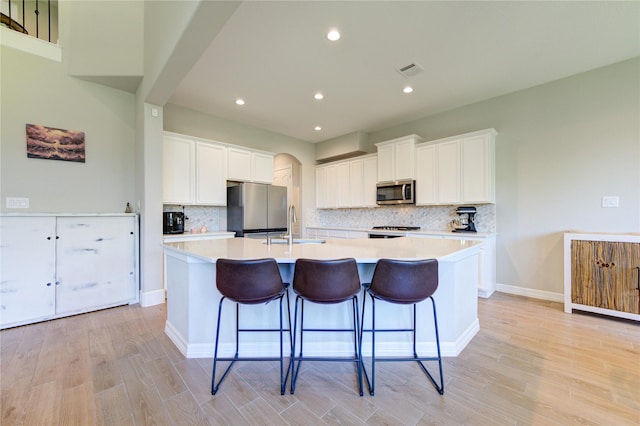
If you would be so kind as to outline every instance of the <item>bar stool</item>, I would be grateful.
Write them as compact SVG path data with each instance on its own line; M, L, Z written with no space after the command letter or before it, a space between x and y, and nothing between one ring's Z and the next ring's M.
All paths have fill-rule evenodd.
M278 360L280 364L280 371L281 395L284 395L290 367L290 362L285 371L284 366L283 333L288 331L291 344L291 328L289 302L289 298L287 290L288 284L283 282L275 259L232 260L228 259L218 259L216 263L216 285L222 296L219 303L213 367L211 392L214 396L231 368L236 361L269 361ZM280 357L239 357L239 335L245 332L278 332L280 336ZM266 304L276 299L279 300L279 328L240 328L239 317L239 305L249 305ZM236 303L236 324L235 355L231 357L218 357L218 347L220 331L222 307L226 298ZM218 361L232 361L229 365L217 383L215 383L216 371ZM283 327L283 301L285 294L287 311L288 327ZM289 347L287 352L291 353L293 348Z
M355 259L348 259L325 260L303 259L297 259L295 266L293 284L293 290L297 295L295 303L294 315L292 360L291 395L295 392L296 381L302 361L331 361L354 362L356 365L360 396L363 396L362 367L359 347L358 294L362 290ZM316 357L303 355L303 340L304 332L348 332L353 333L354 357ZM353 324L351 328L305 328L304 321L304 308L305 302L311 302L315 304L337 304L348 301L352 302ZM300 346L298 356L294 356L296 348L298 308L299 304L301 313L300 320Z
M372 338L372 355L371 380L363 364L364 375L371 395L374 395L375 377L375 361L416 361L440 394L444 394L443 372L435 302L432 296L438 286L438 263L436 259L409 261L386 259L380 259L377 263L371 283L366 289L366 293L363 300L361 334L360 346L364 332L371 332ZM437 356L425 357L418 357L416 349L416 304L430 298L432 305L437 351ZM398 304L413 305L412 328L377 329L375 319L375 300ZM413 357L375 357L375 340L376 332L411 332L413 340ZM372 314L371 329L364 329L366 294L371 297ZM440 380L439 386L422 361L438 361Z

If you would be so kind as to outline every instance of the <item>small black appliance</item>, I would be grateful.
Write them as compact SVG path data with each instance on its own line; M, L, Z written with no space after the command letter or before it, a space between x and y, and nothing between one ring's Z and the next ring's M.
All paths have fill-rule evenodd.
M163 212L163 234L180 234L184 232L184 212Z
M453 232L470 232L474 233L477 232L474 222L477 211L475 207L471 206L461 206L456 209L456 214L460 217L452 222L453 226Z

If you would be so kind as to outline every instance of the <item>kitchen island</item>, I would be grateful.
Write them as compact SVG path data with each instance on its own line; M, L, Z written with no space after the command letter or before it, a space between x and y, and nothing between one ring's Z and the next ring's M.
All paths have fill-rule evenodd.
M292 281L295 262L297 258L332 259L351 257L356 259L361 282L370 282L377 261L381 258L406 259L423 259L436 258L439 262L439 286L434 296L437 306L442 356L457 356L479 330L477 314L478 257L484 244L479 241L405 237L392 239L328 239L323 244L265 244L264 240L242 238L164 243L167 280L167 318L165 332L187 358L213 357L218 302L221 296L216 287L216 260L220 258L242 259L263 258L276 258L285 283ZM352 351L352 342L349 337L339 333L331 334L305 336L305 353L311 355L349 355ZM315 306L309 303L305 308L305 325L312 326L313 318L321 317L325 325L341 327L350 323L350 310L341 305ZM248 334L240 343L240 349L244 355L274 355L279 351L277 332L273 336L262 334ZM263 327L277 327L277 302L264 307L242 306L242 326ZM430 305L427 301L418 305L418 321L426 324L418 329L417 341L418 352L435 353L435 342ZM410 325L411 309L406 306L381 303L375 305L378 322L384 320L388 327L406 327ZM232 303L226 303L223 312L223 326L220 337L220 355L232 356L235 351L235 315ZM404 350L410 351L411 337L409 333L388 333L377 336L377 352L382 356ZM370 340L366 333L363 343L363 355L370 353ZM370 322L370 306L368 302L365 329ZM292 316L295 295L290 289ZM360 294L360 307L364 298Z

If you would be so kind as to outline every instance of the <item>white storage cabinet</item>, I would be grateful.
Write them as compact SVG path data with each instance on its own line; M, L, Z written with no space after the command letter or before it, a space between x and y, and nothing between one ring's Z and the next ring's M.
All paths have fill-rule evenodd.
M416 205L424 205L489 204L495 202L495 137L497 133L493 128L428 142L416 146Z
M1 218L1 267L0 289L2 296L0 314L0 328L9 327L126 304L137 303L139 295L138 272L138 221L136 215L98 216L71 216L5 216Z
M227 155L226 145L207 140L166 132L163 141L163 203L178 205L203 205L226 206Z
M377 155L373 154L347 160L343 160L316 166L316 208L351 208L376 207L376 201Z
M236 181L251 182L273 184L274 164L273 166L274 155L270 153L230 146L228 149L228 179Z
M415 148L416 144L424 140L418 135L409 135L403 137L383 142L377 143L377 181L384 182L405 179L415 179Z

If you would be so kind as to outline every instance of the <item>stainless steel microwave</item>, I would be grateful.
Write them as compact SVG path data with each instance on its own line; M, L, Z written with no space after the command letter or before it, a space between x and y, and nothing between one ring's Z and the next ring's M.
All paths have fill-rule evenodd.
M406 179L408 180L403 180L384 182L377 183L377 205L415 204L415 180Z

